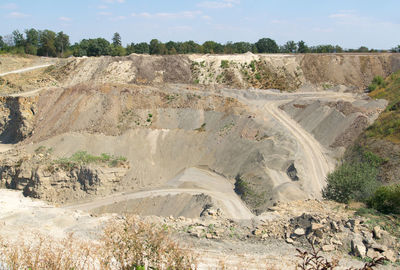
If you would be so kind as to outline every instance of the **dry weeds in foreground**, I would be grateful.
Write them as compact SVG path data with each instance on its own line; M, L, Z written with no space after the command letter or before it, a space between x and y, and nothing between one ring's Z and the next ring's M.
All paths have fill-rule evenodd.
M190 269L195 268L195 261L188 252L181 249L176 243L172 241L167 231L155 226L138 221L132 217L126 219L112 222L105 229L103 238L98 242L83 241L70 235L64 239L59 240L37 233L29 240L21 238L11 241L0 238L0 269L33 269L69 270L88 269L121 269L126 270L143 269Z

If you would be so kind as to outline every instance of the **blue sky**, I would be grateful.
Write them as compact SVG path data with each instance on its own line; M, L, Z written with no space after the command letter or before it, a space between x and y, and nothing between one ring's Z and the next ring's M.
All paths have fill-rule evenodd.
M0 35L6 35L16 29L23 30L27 28L48 29L55 31L63 31L70 35L72 43L87 38L103 37L110 40L114 32L121 33L123 45L132 42L150 41L153 37L165 42L170 40L179 41L193 40L197 42L212 40L224 43L228 41L245 41L254 42L263 37L271 37L281 44L289 40L304 40L308 45L327 44L338 44L346 48L356 48L362 45L379 49L388 49L400 44L400 0L377 0L302 0L175 0L70 0L66 1L50 0L0 0Z

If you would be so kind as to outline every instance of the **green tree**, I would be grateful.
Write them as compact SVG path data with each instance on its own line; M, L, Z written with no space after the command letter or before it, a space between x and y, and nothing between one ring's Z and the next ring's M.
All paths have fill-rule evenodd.
M64 57L64 51L68 49L70 45L69 36L65 34L62 31L58 33L55 39L55 44L56 50L59 56Z
M121 40L121 36L120 35L117 31L116 34L115 32L112 39L113 43L111 43L115 46L122 46Z
M252 52L252 44L247 42L235 42L237 43L233 43L234 52L237 53L243 53Z
M223 45L219 43L212 41L207 41L202 44L203 49L204 54L205 53L216 54L223 53L224 49Z
M49 30L39 31L39 47L38 54L44 56L50 56L55 57L56 55L56 49L55 45L56 33L52 31Z
M356 52L365 53L369 52L369 51L368 47L362 46L356 50L358 51Z
M396 46L398 47L391 48L393 49L391 51L395 53L400 53L400 45Z
M36 29L32 28L31 29L27 29L25 30L26 40L25 47L25 51L27 54L36 55L39 44L39 33Z
M298 48L297 49L297 44L293 41L288 41L284 44L286 45L283 45L282 52L287 53L296 53L296 52Z
M0 36L0 50L4 49L5 45L4 40L3 42L3 38L4 37Z
M25 45L25 39L23 34L18 31L20 30L14 30L12 33L14 44L17 47L24 47Z
M168 52L168 54L177 54L179 44L178 43L173 41L170 41L165 44L165 45Z
M200 45L191 40L182 43L182 53L186 54L191 53L201 53L202 51L202 49Z
M111 55L114 56L122 56L126 55L126 51L125 48L119 45L116 45L112 44L111 47Z
M89 39L88 41L87 56L93 56L110 55L111 53L111 46L110 42L103 38L99 38L95 39Z
M298 42L297 45L298 49L297 50L298 53L307 53L309 52L309 48L303 40L302 40Z
M269 38L263 38L256 42L257 51L260 53L278 53L279 51L279 47L275 41Z
M160 41L159 43L158 39L152 39L150 42L149 50L151 55L156 54L160 54Z
M135 45L132 41L132 43L128 44L126 47L125 51L127 55L129 55L133 53L135 53Z
M145 42L140 42L142 43L135 44L135 53L142 54L150 54L150 49L149 44Z

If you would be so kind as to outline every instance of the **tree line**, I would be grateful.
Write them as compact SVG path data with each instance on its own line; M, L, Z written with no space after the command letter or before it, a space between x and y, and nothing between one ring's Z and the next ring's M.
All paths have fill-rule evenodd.
M272 38L262 38L255 43L243 42L228 42L223 44L213 41L207 41L202 44L199 44L193 41L177 42L171 41L164 43L156 39L152 39L149 43L145 42L128 44L124 47L121 42L121 37L119 33L114 34L111 42L103 38L88 39L84 39L72 45L69 36L61 31L57 33L50 30L37 30L33 28L25 30L22 34L18 29L10 34L0 38L0 52L26 54L51 57L88 56L99 56L103 55L120 56L128 55L133 53L142 54L163 55L186 54L196 53L203 54L237 54L249 52L256 53L317 53L370 52L379 52L376 50L363 46L357 49L344 49L338 45L327 45L309 46L303 41L289 41L280 46ZM390 50L392 52L400 52L400 45Z

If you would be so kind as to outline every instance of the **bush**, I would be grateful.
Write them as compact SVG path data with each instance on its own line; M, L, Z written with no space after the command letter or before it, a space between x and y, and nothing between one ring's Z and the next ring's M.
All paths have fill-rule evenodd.
M227 60L221 60L221 64L220 67L223 68L228 68L229 66L229 61Z
M80 165L95 164L106 164L110 167L116 167L126 162L128 160L124 157L120 156L114 156L103 152L100 156L95 156L90 154L85 151L78 151L68 158L61 158L54 161L54 163L59 165L65 169L70 170L68 169L74 168Z
M400 184L389 186L383 186L377 189L372 197L367 202L368 206L386 214L392 213L393 214L400 214Z
M375 76L372 81L372 83L368 86L368 90L371 92L377 89L377 88L386 87L386 83L383 77L379 76Z
M116 269L183 269L191 269L192 264L194 264L194 260L190 254L179 247L176 243L172 241L169 235L165 230L154 225L141 222L132 217L127 219L113 223L106 228L103 240L105 253L103 256L105 262L115 262Z
M361 163L358 162L354 163L345 163L341 165L333 172L327 176L327 186L321 191L324 198L343 203L347 203L352 200L364 202L371 197L379 185L376 179L378 173L378 169L369 163Z

